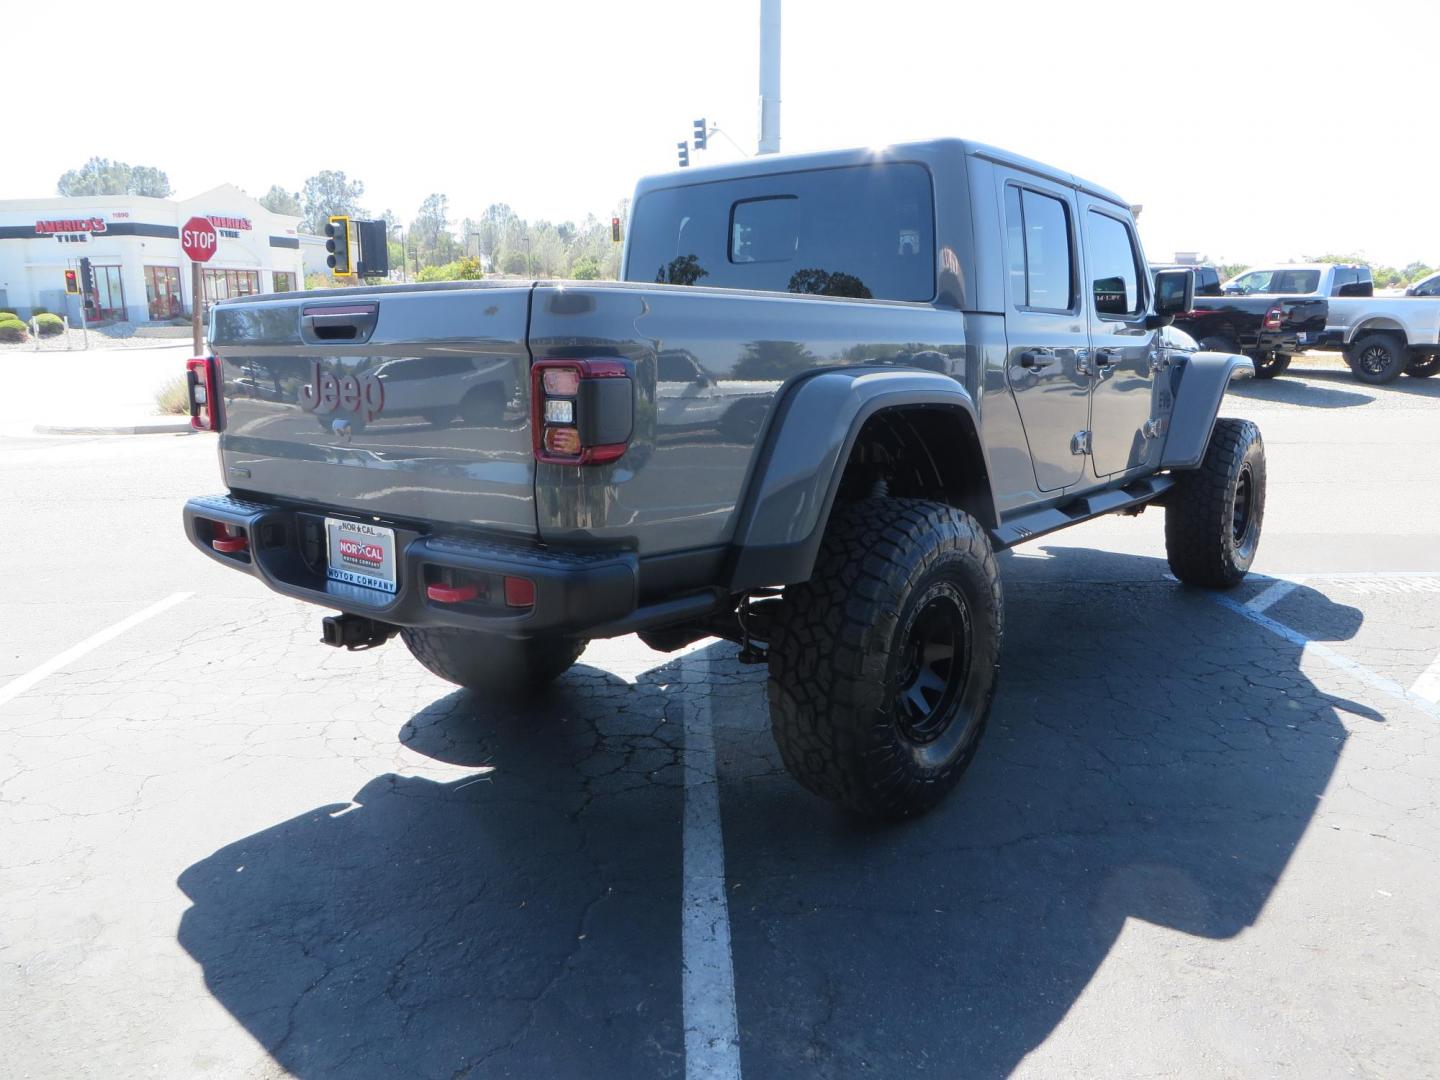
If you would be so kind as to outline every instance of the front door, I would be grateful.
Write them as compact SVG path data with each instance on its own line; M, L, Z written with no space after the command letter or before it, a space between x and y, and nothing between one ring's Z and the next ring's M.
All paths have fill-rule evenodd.
M1088 336L1079 289L1074 197L1071 189L1020 173L1003 174L1007 261L1007 379L1017 404L1040 490L1057 490L1081 481L1085 466L1084 432L1087 426L1091 380L1083 371Z
M1110 204L1083 200L1086 277L1091 296L1090 317L1091 366L1094 372L1090 425L1094 474L1101 478L1155 464L1160 442L1153 428L1147 426L1154 413L1155 372L1150 361L1159 344L1156 330L1146 329L1150 286L1131 223Z

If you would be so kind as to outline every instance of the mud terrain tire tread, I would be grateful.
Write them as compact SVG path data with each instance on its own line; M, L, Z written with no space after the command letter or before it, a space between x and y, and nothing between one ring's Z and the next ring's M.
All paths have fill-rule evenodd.
M838 507L830 518L811 580L788 587L770 646L768 692L773 735L789 773L808 790L869 819L899 819L930 810L953 786L974 757L994 697L1003 624L1003 597L993 550L984 529L972 516L945 504L918 499L872 498ZM951 582L964 594L970 610L973 645L970 673L964 692L971 732L950 758L932 767L919 767L907 751L897 726L886 678L907 601L937 582Z
M1253 547L1248 558L1238 551L1231 527L1237 480L1247 458L1251 464L1255 544L1263 521L1266 476L1263 441L1258 427L1253 422L1231 418L1218 418L1200 469L1178 473L1178 481L1165 498L1165 531L1167 558L1172 572L1182 583L1225 590L1241 583L1253 559Z

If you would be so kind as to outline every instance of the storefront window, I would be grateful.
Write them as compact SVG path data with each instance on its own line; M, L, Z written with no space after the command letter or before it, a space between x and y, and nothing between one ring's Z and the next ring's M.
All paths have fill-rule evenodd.
M275 271L273 274L273 290L275 293L293 291L295 287L294 275L286 272Z
M126 317L125 301L121 279L121 271L119 266L95 266L93 270L97 297L97 307L96 318L101 321L123 321Z
M183 315L183 303L180 286L179 270L175 267L157 266L146 266L145 272L149 318L154 322L177 317Z
M242 296L254 295L260 292L259 281L259 270L221 270L203 269L204 297L207 312L210 305L219 300Z

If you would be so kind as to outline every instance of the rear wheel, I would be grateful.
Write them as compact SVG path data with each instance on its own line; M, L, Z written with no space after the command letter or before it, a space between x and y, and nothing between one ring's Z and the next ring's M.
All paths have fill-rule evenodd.
M943 504L918 499L872 498L835 509L810 581L787 587L770 642L768 692L773 734L787 769L807 789L867 818L895 819L916 815L934 806L953 787L975 755L995 690L1002 631L1002 595L993 552L983 528L969 515Z
M1440 373L1440 354L1431 354L1413 360L1405 367L1404 374L1418 378L1428 378Z
M433 673L446 680L475 691L503 697L521 696L537 692L556 679L573 665L588 643L582 639L545 637L517 640L480 632L445 627L441 628L402 628L401 637L416 659Z
M1270 379L1276 377L1289 368L1292 358L1291 354L1269 353L1248 353L1255 366L1255 377L1259 379Z
M1214 588L1230 588L1242 581L1255 557L1263 521L1266 490L1266 465L1263 442L1258 427L1246 420L1218 418L1200 469L1179 473L1176 484L1166 496L1165 534L1167 557L1172 572L1183 583Z
M1383 385L1394 381L1406 368L1409 362L1408 348L1397 335L1386 333L1371 333L1358 338L1347 351L1346 357L1356 378L1362 382L1373 385Z

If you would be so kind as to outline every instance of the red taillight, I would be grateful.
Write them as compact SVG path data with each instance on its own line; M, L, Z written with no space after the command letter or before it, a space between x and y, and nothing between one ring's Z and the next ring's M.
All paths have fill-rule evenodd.
M192 429L202 431L220 431L218 379L218 361L215 357L190 358L186 364L186 378Z
M506 605L510 607L533 607L535 598L535 589L534 582L529 579L510 576L504 576L504 592Z
M1280 331L1283 327L1283 307L1279 304L1274 304L1266 314L1263 321L1263 329L1270 331Z
M543 463L586 466L615 461L626 452L632 433L634 407L629 365L616 359L546 360L537 361L532 367L532 416L534 456Z

